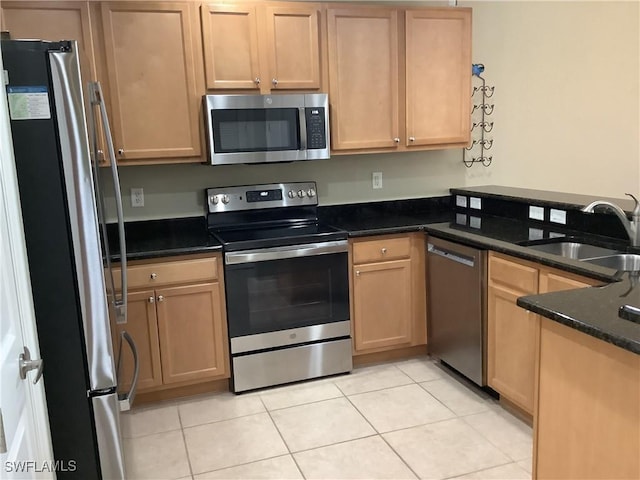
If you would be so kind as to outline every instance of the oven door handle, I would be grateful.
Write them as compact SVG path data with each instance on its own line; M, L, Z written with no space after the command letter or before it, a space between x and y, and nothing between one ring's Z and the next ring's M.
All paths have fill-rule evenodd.
M348 251L348 240L341 240L339 241L332 241L309 244L278 247L231 252L225 254L225 264L232 265L274 260L321 255L325 254L342 253Z

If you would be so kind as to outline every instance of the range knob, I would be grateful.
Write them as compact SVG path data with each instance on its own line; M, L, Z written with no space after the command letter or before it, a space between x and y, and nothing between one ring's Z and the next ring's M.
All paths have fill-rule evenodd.
M306 192L304 190L300 190L298 191L298 195L300 198L304 198L306 196Z
M213 195L209 197L210 204L211 203L217 205L219 201L219 199L217 195Z
M230 200L229 196L226 194L224 195L223 195L221 200L224 205L228 204Z
M315 190L314 189L310 189L307 191L307 195L310 197L314 197L316 194Z
M288 197L292 199L297 197L297 193L295 191L291 190L289 190L288 193Z

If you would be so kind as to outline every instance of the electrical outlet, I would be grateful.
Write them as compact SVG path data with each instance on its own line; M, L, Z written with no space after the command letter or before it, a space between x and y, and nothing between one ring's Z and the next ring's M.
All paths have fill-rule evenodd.
M372 188L375 189L381 189L383 188L382 177L382 172L373 172L372 175Z
M131 206L134 207L144 207L144 193L143 188L131 188L130 192L131 194Z

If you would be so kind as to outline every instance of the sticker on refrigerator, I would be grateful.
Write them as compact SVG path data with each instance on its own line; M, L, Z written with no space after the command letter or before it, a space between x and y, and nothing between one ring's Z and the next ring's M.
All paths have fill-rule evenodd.
M11 120L23 120L50 119L51 115L49 103L49 96L47 87L43 86L8 86L7 91L8 103Z

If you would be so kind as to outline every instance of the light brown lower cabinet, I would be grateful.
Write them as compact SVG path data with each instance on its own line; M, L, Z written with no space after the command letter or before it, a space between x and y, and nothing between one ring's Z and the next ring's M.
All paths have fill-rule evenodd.
M354 355L378 352L426 344L425 269L424 250L425 246L423 233L378 236L352 240L350 245L352 292L352 322L354 349Z
M128 322L124 325L117 324L112 320L112 335L116 352L121 341L120 333L125 330L131 335L137 346L140 368L137 391L142 393L167 388L173 386L180 387L205 381L224 379L230 376L222 262L220 256L206 258L171 260L129 266ZM126 345L122 349L122 357L119 375L123 380L118 386L119 391L128 391L133 372L133 357Z
M521 296L587 287L601 282L493 252L490 252L488 269L487 364L488 384L502 396L531 416L534 411L534 393L536 361L536 353L539 345L540 317L533 313L516 305L517 298Z
M533 479L640 479L640 356L543 317L541 323L537 396L534 430L534 444Z

